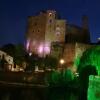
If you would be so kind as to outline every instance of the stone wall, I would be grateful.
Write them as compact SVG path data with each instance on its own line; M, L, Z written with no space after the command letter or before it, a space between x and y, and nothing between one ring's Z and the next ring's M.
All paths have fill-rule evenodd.
M80 43L69 43L65 44L64 52L63 53L63 57L65 61L66 66L69 67L73 68L73 70L77 70L77 67L79 63L80 59L83 54L84 51L85 53L85 50L91 47L92 47L92 45Z
M44 14L43 14L36 16L32 16L28 17L27 31L26 34L26 39L29 40L29 45L30 45L28 49L33 52L36 52L39 45L43 44L45 39L45 35L46 23L46 15Z
M73 65L75 54L75 43L71 44L71 43L67 44L66 44L64 49L63 56L63 57L65 61L66 67L72 67Z

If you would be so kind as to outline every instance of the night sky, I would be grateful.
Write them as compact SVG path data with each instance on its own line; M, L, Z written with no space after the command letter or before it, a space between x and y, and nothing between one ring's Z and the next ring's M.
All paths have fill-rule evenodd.
M92 42L96 42L97 35L98 36L100 36L100 0L0 0L0 46L5 44L12 43L24 43L25 39L25 35L27 19L28 16L34 15L40 11L43 10L48 10L46 9L52 10L56 10L60 15L63 19L67 19L69 23L74 24L81 26L81 19L82 15L87 15L89 19L89 26L91 34L91 38Z

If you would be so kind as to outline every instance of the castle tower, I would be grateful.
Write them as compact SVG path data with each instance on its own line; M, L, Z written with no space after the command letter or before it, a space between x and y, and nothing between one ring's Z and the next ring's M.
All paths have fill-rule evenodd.
M88 17L85 15L83 15L82 18L82 27L83 29L87 29L87 31L89 27L88 24Z
M55 27L55 20L56 12L51 10L48 10L46 14L47 16L46 24L45 37L45 41L51 43L54 39L55 35L54 37Z
M48 43L55 42L61 42L59 43L64 42L65 42L65 38L66 24L66 20L58 19L57 20L57 15L56 11L48 10L47 13L47 19L46 28L45 37L45 41L50 42Z
M45 51L46 55L48 53L50 53L50 49L52 41L53 42L65 42L65 28L66 22L65 20L57 19L56 15L57 17L56 11L52 10L48 10L44 12L40 12L40 14L35 16L31 16L28 18L28 22L26 36L27 40L26 47L29 52L34 52L38 54L42 54L43 52L43 56Z
M83 17L82 15L82 23L83 35L84 33L83 38L85 43L90 43L90 35L88 22L88 18L85 14Z
M41 13L37 16L29 16L28 19L27 30L26 34L27 44L26 42L27 50L30 52L37 52L40 45L43 44L45 38L45 34L46 20L46 14L45 13Z

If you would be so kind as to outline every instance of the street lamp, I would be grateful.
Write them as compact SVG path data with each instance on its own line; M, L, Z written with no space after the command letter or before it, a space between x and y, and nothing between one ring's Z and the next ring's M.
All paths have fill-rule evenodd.
M65 62L64 59L60 59L59 64L60 62L60 64L62 68Z
M60 59L60 63L62 66L65 62L64 59Z
M29 55L30 56L33 54L30 52Z

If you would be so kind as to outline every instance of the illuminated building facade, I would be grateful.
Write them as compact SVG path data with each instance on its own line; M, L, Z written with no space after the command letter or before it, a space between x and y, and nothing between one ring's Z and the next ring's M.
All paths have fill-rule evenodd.
M54 57L58 59L63 58L65 62L67 68L68 67L73 68L73 66L78 66L74 63L76 63L75 58L76 60L78 55L79 59L81 57L83 52L88 48L91 47L90 44L90 36L88 24L88 20L87 16L83 16L82 19L82 23L81 27L73 24L68 23L66 20L60 19L58 17L56 11L50 10L48 10L44 12L43 11L38 14L39 15L33 16L28 17L27 31L26 34L27 41L26 42L26 48L29 53L31 53L29 52L37 54L42 57L43 57L48 54L49 54Z
M50 52L51 48L51 43L54 42L64 43L65 41L66 24L66 21L61 19L59 19L58 20L56 11L48 10L45 12L40 12L40 14L36 16L32 16L28 17L27 31L26 34L27 41L26 42L26 48L28 52L36 53L37 54L41 56L45 56L46 54L50 54L51 50Z

